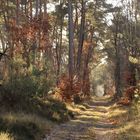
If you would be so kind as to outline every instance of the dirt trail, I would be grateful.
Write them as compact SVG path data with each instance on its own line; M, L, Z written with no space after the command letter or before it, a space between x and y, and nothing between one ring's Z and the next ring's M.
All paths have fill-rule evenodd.
M116 105L112 103L110 103L108 99L102 98L94 99L94 98L81 106L76 106L78 107L74 110L76 114L74 119L64 124L62 124L54 128L50 134L51 135L46 136L46 139L43 140L116 140L115 138L117 134L116 128L117 130L120 126L123 120L124 119L117 121L115 117L115 119L111 117L111 114L117 116L117 114L114 114L118 112ZM128 112L124 109L123 111L120 111L122 115L127 113Z

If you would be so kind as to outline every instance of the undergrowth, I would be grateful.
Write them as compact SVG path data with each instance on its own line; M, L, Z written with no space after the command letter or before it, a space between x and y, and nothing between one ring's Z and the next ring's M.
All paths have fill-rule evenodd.
M65 104L59 101L52 99L45 99L37 97L27 96L20 94L16 94L9 92L0 92L0 131L1 135L0 136L0 140L2 140L3 136L8 137L4 139L3 140L10 140L9 136L10 138L11 136L11 140L41 140L54 124L59 123L61 123L69 120L69 118L73 116L72 112L67 109ZM8 136L9 137L5 136L8 132Z
M140 133L139 135L140 129L140 101L136 102L138 103L134 102L133 103L129 109L128 113L129 119L125 124L125 128L127 129L122 129L122 130L117 137L117 140L140 140Z

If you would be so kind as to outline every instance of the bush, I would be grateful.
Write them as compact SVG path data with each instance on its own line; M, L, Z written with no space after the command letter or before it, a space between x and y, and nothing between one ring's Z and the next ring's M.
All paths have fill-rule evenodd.
M26 121L24 122L17 119L15 121L9 120L2 118L0 118L0 131L4 133L8 132L10 135L7 137L11 136L16 140L36 140L36 138L34 137L41 136L42 134L40 128L36 125L38 124L28 121ZM7 139L5 140L9 140L11 139Z
M35 94L37 89L37 84L35 80L31 77L21 77L17 79L9 80L9 81L4 83L2 87L5 92L8 93L6 92L14 94L18 94L22 95L25 94L29 96L31 96Z
M45 79L47 78L43 76L40 76L37 81L37 86L36 95L40 96L40 97L44 96L42 97L47 96L45 95L49 92L52 87L53 83L53 81ZM36 79L37 79L37 78L36 77Z
M71 85L71 82L68 75L64 74L63 74L60 79L59 81L58 88L60 90L56 90L60 92L59 93L63 101L70 102L74 101L73 100L74 95L79 93L81 89L80 84L79 86L77 80L74 84L74 80L72 84L74 85Z
M28 76L22 76L18 78L15 78L4 83L3 84L1 88L3 89L5 93L10 93L23 96L23 95L28 96L35 96L37 95L41 97L46 95L52 86L53 81L47 80L46 77L42 76L37 77L32 75Z

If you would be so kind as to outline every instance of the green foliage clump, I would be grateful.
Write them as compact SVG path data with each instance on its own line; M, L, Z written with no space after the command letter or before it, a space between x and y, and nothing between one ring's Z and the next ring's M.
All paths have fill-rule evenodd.
M37 96L35 95L41 96L45 96L48 92L49 91L52 84L52 82L48 80L43 76L38 77L30 75L28 76L22 76L19 78L13 78L13 79L6 82L2 85L3 91L4 89L5 93L7 93L11 92L13 94L19 95L24 96L22 95L29 96Z
M35 138L44 134L42 134L42 130L40 130L40 129L37 125L36 123L31 122L27 121L27 123L25 120L25 122L17 120L15 121L10 121L6 119L0 118L0 131L3 132L7 132L14 137L15 140L38 140Z
M61 102L51 99L47 99L43 100L42 98L35 97L25 98L24 96L12 94L6 94L2 93L4 94L0 94L0 104L1 108L0 113L0 132L7 132L14 137L15 140L40 140L40 138L44 137L49 126L45 124L47 120L51 120L52 122L59 123L64 122L68 120L73 116L72 112L67 109L65 104ZM22 114L20 115L14 115L8 116L9 112L12 114ZM5 114L7 115L2 115ZM40 119L35 119L38 118Z
M10 92L8 93L1 93L0 95L0 99L1 111L4 110L18 112L22 112L35 114L43 117L53 121L60 122L67 121L72 115L72 113L67 109L65 104L59 101L54 100L50 99L47 99L43 100L42 98L36 97L30 97L20 94L14 94Z
M24 94L28 95L32 95L36 93L37 88L37 84L36 81L34 81L32 77L29 76L27 77L28 76L24 77L16 78L5 83L4 82L3 88L5 91L9 93L10 92L14 94L19 94L23 95Z

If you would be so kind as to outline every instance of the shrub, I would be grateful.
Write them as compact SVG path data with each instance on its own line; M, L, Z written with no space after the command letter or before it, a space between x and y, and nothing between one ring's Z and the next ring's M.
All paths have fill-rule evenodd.
M82 82L80 81L75 77L73 78L72 85L71 84L69 77L65 74L63 74L60 79L58 85L58 86L55 91L55 96L58 96L58 99L61 99L62 101L69 102L73 102L78 103L82 100L82 96L84 95L82 91Z
M7 136L10 138L5 140L11 140L10 137L11 136L16 140L26 140L24 139L29 140L36 140L36 138L34 138L42 135L41 129L37 125L35 122L23 120L20 118L14 120L5 118L4 117L0 119L1 121L0 127L0 131L6 133L4 132L8 132L10 135Z
M37 82L31 77L24 76L26 77L21 77L17 79L10 80L4 83L3 85L3 89L4 91L9 93L11 92L13 94L18 94L22 95L25 94L29 96L31 96L36 93L37 87Z

